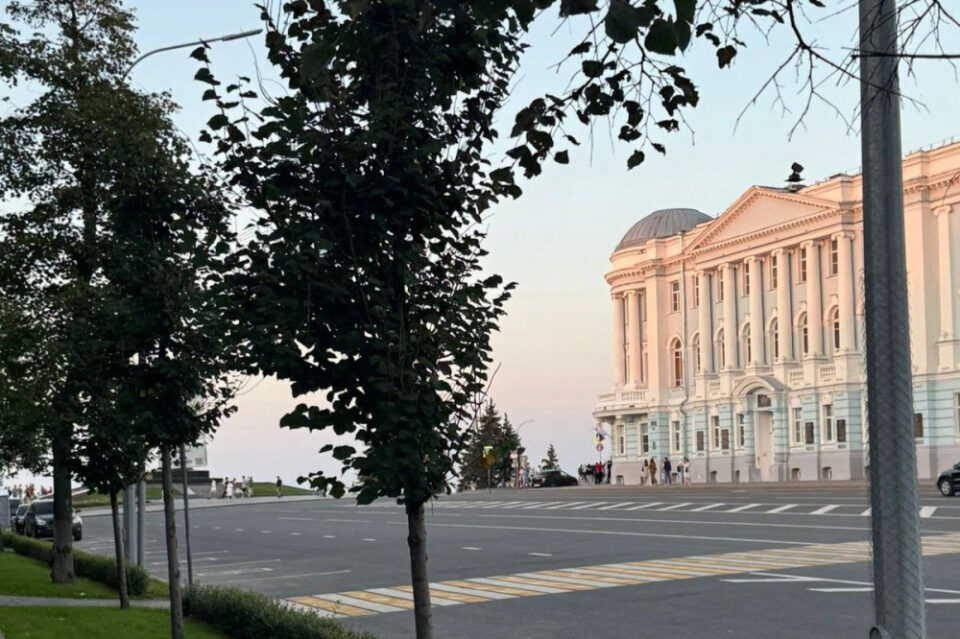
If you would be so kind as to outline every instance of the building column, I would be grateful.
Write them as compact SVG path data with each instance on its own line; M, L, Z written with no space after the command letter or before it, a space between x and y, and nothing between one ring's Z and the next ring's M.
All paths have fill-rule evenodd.
M701 374L708 374L714 372L713 349L713 337L712 314L713 307L712 280L710 274L705 271L700 271L696 274L698 278L699 294L698 321L700 337L701 363Z
M647 308L647 352L648 356L647 377L647 388L658 392L668 384L664 384L665 374L669 368L668 361L663 359L666 348L661 321L664 315L661 305L666 299L663 283L663 277L661 273L657 273L648 278L645 292Z
M793 317L791 288L792 282L791 263L791 253L783 249L777 249L772 252L772 257L776 259L777 265L777 293L776 291L778 317L777 321L778 331L778 339L780 359L787 361L794 359L793 344Z
M853 247L854 234L848 231L836 234L832 238L838 242L838 297L840 328L840 351L844 353L856 351L855 335L856 327L855 319L856 311L856 304L854 290Z
M957 284L958 276L954 268L952 250L958 249L951 246L951 220L954 207L950 204L934 209L934 214L937 218L938 255L939 259L939 289L940 307L939 356L938 366L940 370L950 370L960 364L960 339L957 326L958 313L957 304Z
M723 309L724 331L724 345L726 364L726 369L737 369L738 351L738 330L736 312L736 302L735 269L729 264L724 264L720 266L723 279Z
M616 295L613 298L614 340L614 351L615 385L622 386L626 383L625 366L625 343L624 320L624 301L622 296Z
M800 246L806 250L807 273L806 292L807 315L809 344L809 353L811 357L820 357L823 353L823 319L821 295L821 268L819 242L811 241L805 241Z
M626 296L627 312L627 325L629 332L626 339L626 345L629 355L629 383L635 387L639 387L641 383L641 326L639 308L639 296L637 291L633 290L628 292Z
M750 285L749 300L750 324L750 348L752 361L743 363L746 366L756 366L764 364L764 343L765 327L762 298L763 292L762 261L756 257L749 257L745 261L749 270Z

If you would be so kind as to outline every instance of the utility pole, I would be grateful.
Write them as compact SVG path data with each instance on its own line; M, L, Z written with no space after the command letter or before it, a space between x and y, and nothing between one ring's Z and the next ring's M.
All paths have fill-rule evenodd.
M912 376L906 275L897 37L898 23L896 0L859 0L861 114L866 358L869 442L869 473L872 520L875 626L870 633L871 639L925 639L926 635L918 512L916 458L913 428Z

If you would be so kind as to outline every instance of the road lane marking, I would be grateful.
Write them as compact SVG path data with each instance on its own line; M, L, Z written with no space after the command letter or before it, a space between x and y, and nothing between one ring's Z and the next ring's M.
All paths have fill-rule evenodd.
M531 591L535 593L548 594L558 594L568 591L561 588L556 588L545 586L541 586L533 584L524 584L516 583L498 578L475 578L467 580L471 583L476 584L480 584Z
M412 599L408 599L383 595L370 590L371 591L348 591L341 594L347 597L351 597L361 601L366 602L384 605L400 609L413 609L414 605Z
M527 554L530 556L541 557L553 557L552 553L532 552L531 552Z
M627 511L635 511L650 508L654 506L661 505L666 502L651 502L649 503L641 504L625 509Z
M473 551L479 551L483 549L479 547L478 547L461 547L462 550Z
M363 538L362 541L365 542L376 542L376 539L372 538Z
M524 510L531 509L536 509L543 508L556 505L562 504L565 502L534 502L533 504L529 505L523 507Z
M565 508L576 505L584 504L589 502L577 501L573 501L571 502L562 502L561 504L547 508L547 510L555 510Z
M350 606L371 612L397 612L408 608L388 605L364 599L356 598L346 594L337 593L330 595L315 595L315 597ZM299 603L306 603L301 601L296 601Z
M334 535L325 534L324 536L323 534L323 538L328 539L334 539L337 537Z
M328 518L324 521L330 522L343 523L373 523L373 520L364 520L346 519L342 519Z
M513 506L520 505L526 503L522 501L510 501L508 502L495 502L489 505L483 507L484 509L495 508L504 508L509 506Z
M588 502L583 505L572 508L569 510L581 510L595 507L596 506L601 506L610 502Z
M391 588L371 588L369 592L393 598L413 602L413 593ZM465 602L439 596L431 593L431 605L445 606L460 605Z
M592 579L578 578L567 575L562 575L555 571L543 571L538 573L520 573L520 576L535 578L566 583L581 584L598 588L615 587L617 584L596 579Z
M486 602L491 600L514 599L515 596L507 594L489 591L483 591L478 589L461 587L455 585L451 582L444 583L431 583L430 588L431 592L440 592L441 596L456 597L461 599L466 603L477 603ZM397 589L413 589L409 586L402 586Z
M669 511L679 509L692 504L688 502L683 502L681 503L676 503L663 508L659 508L655 511L662 512Z
M376 614L376 611L351 606L319 597L314 597L306 596L304 597L295 597L288 600L294 603L330 612L336 614L352 616L366 616Z
M522 585L533 585L548 588L578 591L594 590L597 587L591 585L572 583L562 583L543 579L533 573L532 576L515 575L509 576L502 576L497 578L498 581L505 581L515 583Z
M766 511L767 514L775 514L787 511L794 508L798 506L798 504L784 504L786 505L779 506L770 510Z
M619 503L616 503L599 508L598 510L608 510L617 509L625 506L629 506L634 504L634 502L623 502Z
M736 513L740 512L762 505L758 503L754 503L752 504L748 504L736 507L728 510L721 511L727 513Z
M506 595L511 595L514 597L522 597L537 596L543 593L515 588L501 586L497 586L471 580L451 580L443 583L463 588L484 591Z
M284 517L280 516L282 517L277 517L278 520L299 521L315 521L315 518L303 517Z
M297 532L292 532L291 531L290 536L301 536L301 533Z
M937 510L937 507L931 506L924 506L919 509L919 518L931 518Z
M708 504L691 509L687 512L701 512L706 511L723 506L728 504L722 502L716 503Z
M823 506L809 513L811 515L822 515L827 513L841 506L840 505L834 504L828 504L830 505Z
M865 517L870 516L872 512L872 508L868 508L859 514L861 515L859 516L863 516Z

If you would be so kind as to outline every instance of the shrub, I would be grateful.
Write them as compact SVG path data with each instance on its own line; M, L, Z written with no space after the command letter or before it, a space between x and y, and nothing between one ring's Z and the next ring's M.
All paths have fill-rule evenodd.
M118 588L115 560L109 557L96 555L74 550L74 569L77 576L84 577L116 589ZM13 549L18 554L32 558L48 564L52 546L50 542L5 532L3 535L4 543ZM141 596L146 595L150 579L147 572L143 569L134 565L126 564L126 569L128 592L131 596Z
M235 639L373 639L372 635L354 633L335 620L323 618L309 612L296 610L266 596L237 589L206 586L197 586L184 591L184 615L203 622Z

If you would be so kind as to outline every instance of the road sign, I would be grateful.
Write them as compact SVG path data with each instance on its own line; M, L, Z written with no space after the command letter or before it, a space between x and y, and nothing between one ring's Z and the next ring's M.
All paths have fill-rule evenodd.
M602 443L598 443L596 447L597 452L602 452L604 448L603 444Z

